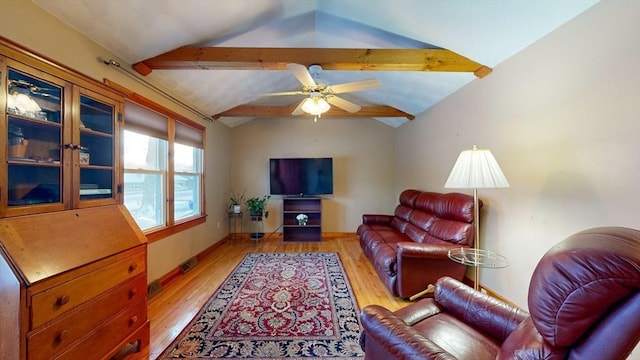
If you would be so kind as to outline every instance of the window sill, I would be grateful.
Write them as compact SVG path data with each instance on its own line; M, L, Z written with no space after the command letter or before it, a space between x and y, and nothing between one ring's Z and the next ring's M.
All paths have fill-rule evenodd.
M200 216L166 227L159 229L153 230L145 234L148 240L148 243L152 243L161 239L188 229L206 222L206 215L200 215Z

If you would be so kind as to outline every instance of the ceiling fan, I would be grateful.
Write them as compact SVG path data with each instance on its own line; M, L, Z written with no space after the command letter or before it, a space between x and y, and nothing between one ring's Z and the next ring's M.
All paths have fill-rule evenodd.
M337 94L367 90L378 88L381 84L379 80L375 79L371 79L333 85L329 85L319 77L322 70L321 65L311 65L308 70L304 65L294 63L290 63L286 66L302 84L301 90L295 91L262 94L265 96L276 96L303 95L307 96L294 110L291 115L300 115L306 112L317 117L330 109L330 104L349 112L354 113L360 110L361 106L337 96Z

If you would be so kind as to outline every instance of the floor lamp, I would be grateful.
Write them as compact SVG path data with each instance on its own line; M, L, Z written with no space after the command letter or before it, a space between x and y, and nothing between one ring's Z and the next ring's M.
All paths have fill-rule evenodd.
M480 150L474 145L472 149L461 152L445 184L444 188L467 189L473 189L475 237L473 249L460 249L453 254L449 251L449 258L465 265L474 266L474 289L479 291L479 275L480 267L504 267L509 264L504 257L488 251L482 250L480 244L480 227L478 188L508 188L509 184L493 155L490 150Z

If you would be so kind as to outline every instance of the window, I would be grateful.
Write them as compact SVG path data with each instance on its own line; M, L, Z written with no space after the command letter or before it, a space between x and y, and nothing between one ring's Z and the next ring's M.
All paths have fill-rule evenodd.
M140 228L144 230L165 225L166 203L167 153L167 141L150 136L125 130L124 135L124 204L133 216Z
M174 113L165 114L131 102L125 102L124 158L124 203L136 222L147 235L158 232L158 238L175 231L175 227L195 219L202 219L204 215L203 167L204 159L204 127L182 118L177 119Z
M201 171L201 166L202 150L198 148L193 147L176 143L174 147L174 218L177 220L188 218L199 214L200 205Z

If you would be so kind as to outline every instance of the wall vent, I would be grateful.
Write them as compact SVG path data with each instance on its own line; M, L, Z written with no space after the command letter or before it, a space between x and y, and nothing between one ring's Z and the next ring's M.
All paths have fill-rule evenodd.
M162 290L162 286L159 280L153 280L147 287L147 297L150 298L157 294Z
M184 273L188 272L198 264L198 260L194 257L192 257L180 265L180 270Z

